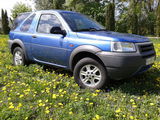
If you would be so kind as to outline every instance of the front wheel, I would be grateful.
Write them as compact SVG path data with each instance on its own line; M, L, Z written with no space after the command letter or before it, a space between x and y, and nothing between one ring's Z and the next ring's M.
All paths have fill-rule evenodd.
M99 89L105 86L108 81L107 72L103 65L97 61L91 58L84 58L80 60L76 65L74 69L74 77L76 81L79 85L80 86L83 88L88 88Z

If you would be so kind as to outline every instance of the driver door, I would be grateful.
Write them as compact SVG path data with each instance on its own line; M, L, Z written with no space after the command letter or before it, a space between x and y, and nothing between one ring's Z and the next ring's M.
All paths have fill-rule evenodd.
M32 55L34 60L39 62L46 63L56 64L64 66L66 65L65 59L64 59L66 55L66 51L65 46L66 40L64 36L60 34L51 34L50 31L52 27L59 27L63 30L62 24L61 23L57 17L53 14L42 14L39 20L39 22L37 28L36 34L32 36L32 46L31 44Z

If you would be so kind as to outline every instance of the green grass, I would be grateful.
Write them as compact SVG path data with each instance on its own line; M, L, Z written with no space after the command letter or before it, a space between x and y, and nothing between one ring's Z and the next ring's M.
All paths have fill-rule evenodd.
M10 120L21 120L25 119L32 120L34 119L39 120L80 120L113 120L117 119L122 120L130 119L139 120L160 120L160 40L152 40L156 43L155 46L158 56L155 65L147 72L143 74L129 79L124 81L112 82L111 86L103 90L96 90L80 89L74 81L73 77L68 72L61 70L57 69L49 70L44 69L42 66L33 64L27 67L21 66L13 66L12 61L12 56L9 52L7 42L8 36L0 36L0 119L3 120L9 119Z

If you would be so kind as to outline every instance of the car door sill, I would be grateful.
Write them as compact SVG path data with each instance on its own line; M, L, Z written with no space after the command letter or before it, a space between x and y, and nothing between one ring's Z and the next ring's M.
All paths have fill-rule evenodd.
M35 60L36 62L44 64L53 66L63 68L67 68L67 66L60 65L48 62L38 60L34 58L34 62Z

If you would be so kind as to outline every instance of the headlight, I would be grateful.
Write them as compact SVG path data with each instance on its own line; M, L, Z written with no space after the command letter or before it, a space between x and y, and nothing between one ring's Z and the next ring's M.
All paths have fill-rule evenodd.
M111 51L116 52L135 52L136 51L135 44L134 43L124 42L111 42Z

